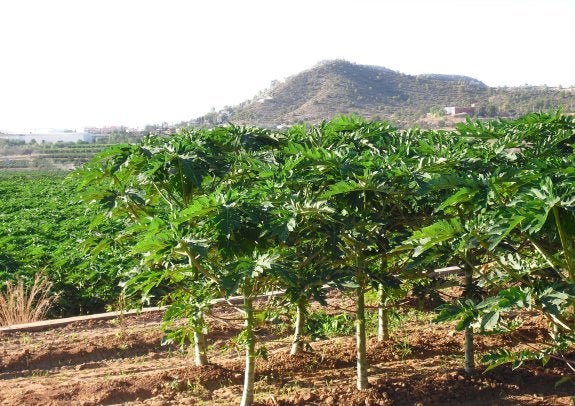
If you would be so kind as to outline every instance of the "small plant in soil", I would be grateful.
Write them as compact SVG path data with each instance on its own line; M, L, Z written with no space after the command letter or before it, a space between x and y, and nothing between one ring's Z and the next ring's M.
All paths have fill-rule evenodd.
M310 333L312 340L317 340L340 336L352 335L354 331L354 319L349 313L329 314L322 310L309 314L306 328Z
M8 325L24 323L42 320L59 296L51 292L52 284L43 272L37 273L31 287L27 287L23 279L18 279L16 283L9 281L5 282L5 290L0 293L0 325Z
M398 341L395 341L392 345L395 354L396 354L402 359L404 359L408 357L412 354L412 348L407 338L405 338Z

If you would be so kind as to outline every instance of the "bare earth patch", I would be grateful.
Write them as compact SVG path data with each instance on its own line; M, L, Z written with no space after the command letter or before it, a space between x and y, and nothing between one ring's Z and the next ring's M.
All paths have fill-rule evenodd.
M238 404L241 396L244 360L243 354L234 347L233 339L241 329L238 322L223 323L220 318L232 317L233 313L220 308L211 320L212 328L209 338L211 366L194 367L193 358L173 347L161 345L160 312L127 317L123 321L84 321L42 332L21 333L1 333L0 338L0 405L99 405L103 404L154 405L223 405ZM462 372L462 336L447 325L431 325L426 321L410 320L392 334L392 340L380 343L371 338L368 350L371 389L360 391L355 390L355 343L353 337L343 337L311 343L312 350L294 357L289 355L290 337L280 336L269 328L262 328L258 335L269 352L268 360L258 359L256 375L256 400L259 405L564 405L570 405L575 387L568 382L555 389L555 384L566 371L560 363L543 367L537 364L526 365L513 372L505 366L487 373L468 376ZM504 337L477 337L478 353L497 346L513 346L516 342L512 336ZM535 321L525 333L535 337L542 332Z

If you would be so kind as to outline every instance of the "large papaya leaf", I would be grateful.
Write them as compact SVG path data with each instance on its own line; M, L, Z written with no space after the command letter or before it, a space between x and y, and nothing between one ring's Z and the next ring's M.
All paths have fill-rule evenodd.
M400 251L408 249L413 251L413 256L416 257L429 250L436 247L442 243L453 240L464 232L463 226L458 219L453 218L448 220L443 219L435 222L432 224L415 231L396 251Z

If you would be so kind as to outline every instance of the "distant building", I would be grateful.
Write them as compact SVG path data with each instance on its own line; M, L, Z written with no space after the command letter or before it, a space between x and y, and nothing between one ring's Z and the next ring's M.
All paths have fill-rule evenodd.
M108 135L114 133L121 133L131 131L137 131L134 129L130 129L124 126L107 126L103 127L86 127L84 128L84 132L92 134L106 134Z
M476 109L474 105L473 105L469 107L455 107L453 106L444 108L445 110L446 115L474 115L476 111Z

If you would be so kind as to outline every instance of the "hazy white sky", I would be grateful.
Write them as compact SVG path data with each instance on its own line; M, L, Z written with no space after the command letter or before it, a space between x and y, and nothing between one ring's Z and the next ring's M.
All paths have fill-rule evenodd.
M0 130L32 129L41 127L78 128L83 126L120 124L132 126L188 120L225 105L233 105L250 98L268 86L271 81L295 74L323 60L339 58L362 64L378 65L409 74L432 73L460 74L474 77L491 86L537 84L575 86L575 1L571 0L379 0L181 0L0 0Z

